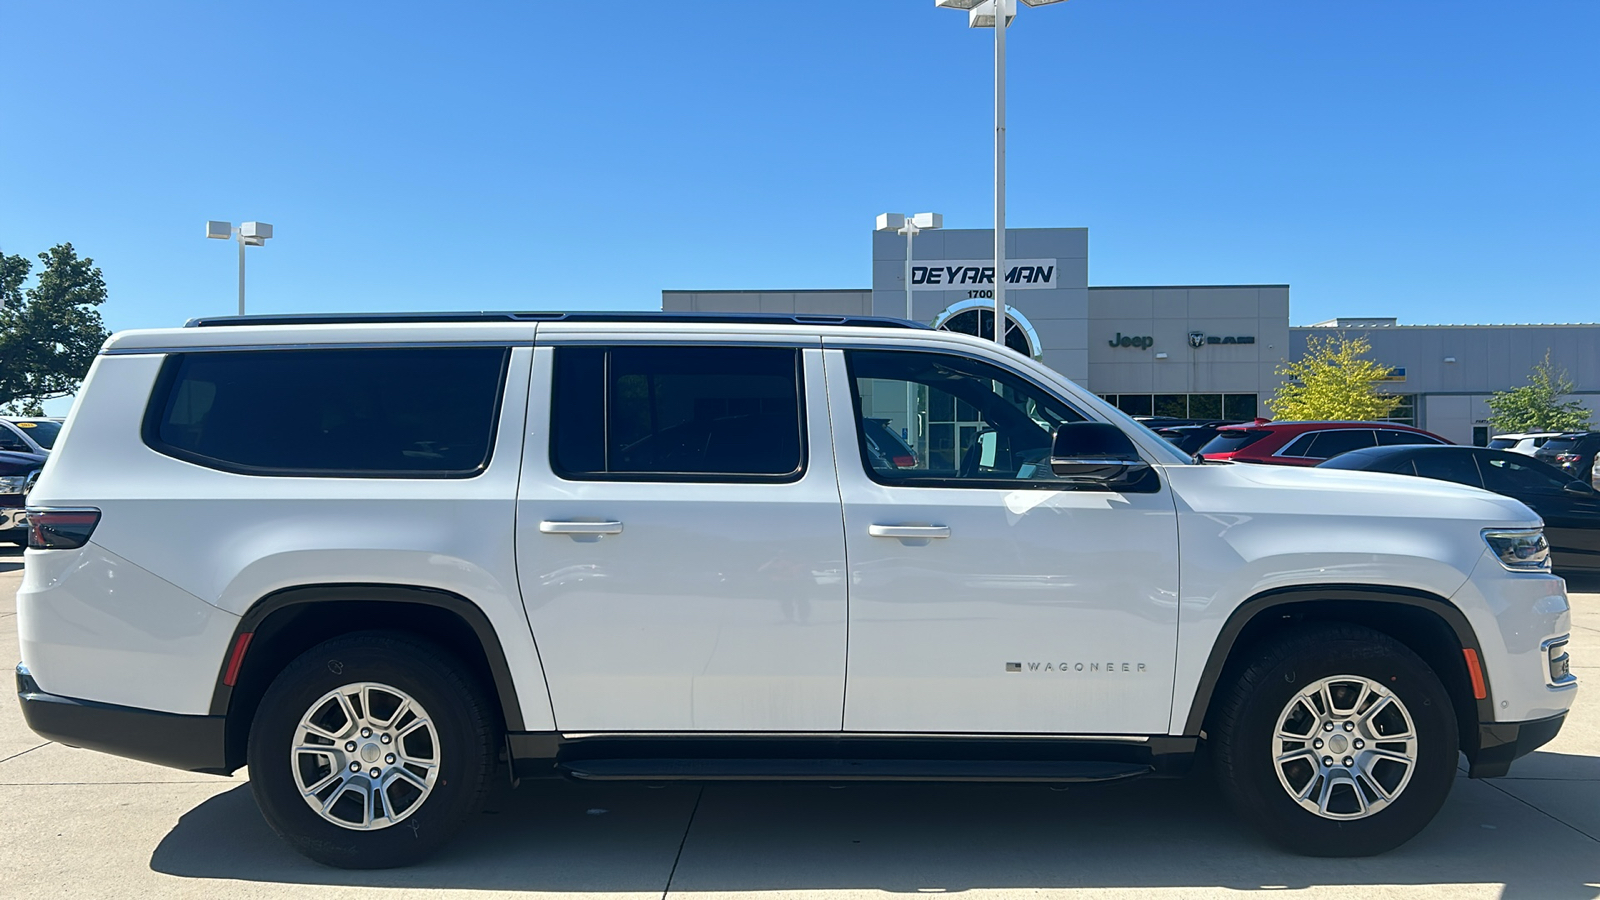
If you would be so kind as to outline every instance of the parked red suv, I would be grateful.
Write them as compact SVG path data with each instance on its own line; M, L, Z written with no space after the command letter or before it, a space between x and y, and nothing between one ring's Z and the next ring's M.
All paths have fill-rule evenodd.
M1411 444L1450 444L1447 440L1422 430L1403 425L1383 422L1270 422L1259 420L1255 423L1220 427L1214 438L1198 452L1205 459L1280 465L1315 466L1325 460L1349 451L1366 447Z

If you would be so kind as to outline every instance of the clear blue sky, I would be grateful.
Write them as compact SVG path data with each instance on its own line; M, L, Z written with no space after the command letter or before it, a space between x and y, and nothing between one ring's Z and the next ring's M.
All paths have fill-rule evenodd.
M866 287L870 223L878 211L943 211L948 227L990 227L991 35L927 0L633 2L458 4L6 2L0 5L6 114L0 136L0 249L30 254L68 240L102 266L112 295L103 312L112 329L166 325L234 309L234 246L202 238L206 218L273 222L278 237L249 256L251 311L524 308L658 308L661 288ZM1338 315L1395 315L1412 322L1600 321L1600 4L1591 0L1075 0L1022 13L1010 34L1010 225L1091 227L1091 284L1290 283L1294 323Z

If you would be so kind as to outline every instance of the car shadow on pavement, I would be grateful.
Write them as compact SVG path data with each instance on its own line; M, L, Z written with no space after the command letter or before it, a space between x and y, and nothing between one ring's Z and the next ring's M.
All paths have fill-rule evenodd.
M718 892L871 890L916 893L993 889L1296 889L1324 885L1505 884L1502 898L1594 898L1600 877L1596 841L1486 784L1459 779L1443 812L1420 836L1390 854L1361 860L1303 858L1278 850L1238 823L1209 778L1056 789L1035 786L771 785L648 788L630 785L541 784L506 795L437 856L409 869L353 872L322 867L298 856L272 834L243 786L214 797L185 814L152 854L150 868L173 876L301 884L567 892L664 891ZM1574 770L1553 759L1548 768Z
M4 543L0 548L0 573L16 571L24 569L24 548Z
M1558 572L1567 583L1569 593L1593 593L1600 592L1600 573L1583 573L1573 574Z

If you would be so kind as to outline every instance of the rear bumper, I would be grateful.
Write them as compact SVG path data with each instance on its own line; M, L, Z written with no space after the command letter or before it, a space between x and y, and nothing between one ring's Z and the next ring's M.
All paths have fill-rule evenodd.
M1547 718L1521 722L1502 722L1480 723L1478 749L1471 761L1469 778L1492 778L1506 775L1513 761L1532 752L1555 738L1563 726L1566 712Z
M63 697L41 691L25 666L18 665L16 672L18 697L27 726L40 736L59 743L199 773L227 775L233 770L226 764L226 717L182 715Z

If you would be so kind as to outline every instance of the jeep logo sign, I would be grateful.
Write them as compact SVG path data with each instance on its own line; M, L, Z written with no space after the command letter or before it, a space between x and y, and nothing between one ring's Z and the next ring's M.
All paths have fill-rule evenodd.
M1123 335L1119 332L1116 337L1108 342L1111 348L1126 348L1149 349L1153 344L1153 336L1129 336Z
M994 260L976 260L913 261L912 270L912 290L956 290L994 288ZM1006 290L1038 289L1053 289L1057 287L1057 259L1021 259L1007 261Z

